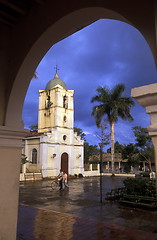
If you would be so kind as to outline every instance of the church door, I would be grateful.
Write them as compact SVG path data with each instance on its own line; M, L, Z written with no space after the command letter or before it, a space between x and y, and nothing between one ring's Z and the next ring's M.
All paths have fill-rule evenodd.
M61 157L61 167L62 171L65 171L68 175L68 154L67 153L63 153Z

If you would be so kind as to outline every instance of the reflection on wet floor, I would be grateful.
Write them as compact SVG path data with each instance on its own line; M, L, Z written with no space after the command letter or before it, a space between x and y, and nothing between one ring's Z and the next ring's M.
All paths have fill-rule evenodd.
M137 236L140 230L145 231L145 233L141 232L141 237L143 234L143 238L137 238L140 239L149 239L144 237L152 232L157 232L157 212L118 207L118 203L104 202L102 206L99 202L100 198L99 193L99 178L97 177L93 178L73 179L69 181L70 189L67 191L52 190L50 187L50 181L28 182L20 185L20 204L24 204L28 206L20 206L19 210L18 233L18 239L35 239L47 240L51 239L60 240L63 235L62 240L75 239L75 240L92 239L125 239L126 229L129 233L129 235L133 228ZM114 178L104 176L103 179L103 199L105 199L105 193L114 187L121 187L123 179L118 177ZM157 234L152 234L152 239L157 239ZM122 238L122 232L124 232L125 237ZM118 231L120 233L119 238L117 238ZM127 238L128 239L138 239L134 237L135 238ZM80 235L82 231L84 234Z
M73 235L73 227L76 221L73 217L67 216L69 217L65 217L63 214L56 212L51 213L44 211L38 211L38 214L35 220L34 227L34 235L38 238L36 239L41 238L41 240L43 236L46 237L47 240L51 240L53 236L53 239L71 239ZM49 232L49 233L46 232L50 231ZM45 227L46 225L46 229Z
M156 240L157 238L157 234L153 233L146 232L117 225L108 223L104 221L103 222L85 218L74 217L73 215L40 209L33 208L26 206L20 206L20 213L21 217L20 217L18 225L17 240L78 240L123 240L149 240L147 239Z

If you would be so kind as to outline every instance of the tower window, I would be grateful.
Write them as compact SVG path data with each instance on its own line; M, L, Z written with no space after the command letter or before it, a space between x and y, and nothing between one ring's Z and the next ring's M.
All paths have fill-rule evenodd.
M64 121L65 123L67 121L67 117L65 115L63 119Z
M66 94L63 98L63 106L64 108L68 108L68 100Z
M64 142L66 140L67 136L65 134L63 137Z
M47 109L51 107L50 95L48 95L45 103L45 108Z

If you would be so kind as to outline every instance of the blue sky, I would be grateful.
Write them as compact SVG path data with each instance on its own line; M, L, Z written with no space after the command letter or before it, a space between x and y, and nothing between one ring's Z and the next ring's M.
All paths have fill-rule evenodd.
M100 86L105 86L111 88L120 83L124 83L126 87L125 95L130 96L131 94L131 88L142 86L156 82L157 76L154 60L149 46L139 31L133 27L125 23L119 21L104 19L102 19L79 31L67 38L52 46L42 60L37 68L38 79L32 79L32 80L28 89L23 108L23 117L25 128L37 123L38 113L38 91L44 89L48 81L54 77L55 70L54 68L57 64L59 68L59 76L66 84L68 89L74 90L75 108L75 126L80 128L87 134L86 139L91 144L97 144L99 140L95 136L96 128L94 119L91 115L93 104L90 103L91 98L96 94L96 88ZM138 126L147 127L150 123L149 115L145 114L145 109L142 107L135 101L136 105L132 108L131 113L134 119L132 123L119 119L118 123L115 126L115 140L118 140L122 144L127 144L134 141L134 137L131 128L134 126Z

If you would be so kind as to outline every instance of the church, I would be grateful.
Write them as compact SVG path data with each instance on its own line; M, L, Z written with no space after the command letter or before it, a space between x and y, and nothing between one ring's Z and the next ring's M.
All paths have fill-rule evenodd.
M61 169L70 175L80 174L84 174L84 141L77 134L74 130L74 90L68 90L64 81L59 78L57 71L55 72L54 78L49 81L46 86L45 90L39 90L38 120L38 132L35 134L29 134L23 141L23 152L26 156L28 161L27 166L28 168L35 165L39 167L43 177L49 177L58 176L60 169Z

